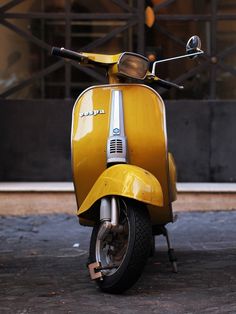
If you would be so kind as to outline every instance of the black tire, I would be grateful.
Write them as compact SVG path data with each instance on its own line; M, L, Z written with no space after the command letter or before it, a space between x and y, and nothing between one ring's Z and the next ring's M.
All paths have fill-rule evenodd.
M125 252L119 265L118 268L112 270L111 273L103 270L103 278L96 281L102 291L115 294L121 293L130 288L139 278L143 270L149 255L151 247L152 231L149 215L145 205L132 200L124 200L120 200L120 219L119 224L125 224L129 227L126 230L126 237ZM100 226L99 222L93 229L90 245L90 261L93 262L98 261L96 255L97 236ZM110 242L106 246L113 248L115 253L112 254L115 255L117 242L119 243L116 238L118 235L114 233L110 235ZM108 248L107 253L113 251ZM118 248L122 246L118 244ZM125 231L123 237L125 238ZM102 245L100 243L99 249ZM118 250L118 257L119 255L119 248Z

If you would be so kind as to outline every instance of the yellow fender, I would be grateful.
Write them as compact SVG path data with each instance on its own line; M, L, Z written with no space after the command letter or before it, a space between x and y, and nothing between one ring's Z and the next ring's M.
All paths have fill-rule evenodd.
M163 194L161 186L159 182L154 175L147 171L139 167L131 165L123 164L119 164L108 168L102 173L93 186L91 190L80 207L78 211L79 216L83 214L90 209L95 202L100 199L106 196L112 195L116 195L126 197L133 199L152 205L162 207L163 205Z

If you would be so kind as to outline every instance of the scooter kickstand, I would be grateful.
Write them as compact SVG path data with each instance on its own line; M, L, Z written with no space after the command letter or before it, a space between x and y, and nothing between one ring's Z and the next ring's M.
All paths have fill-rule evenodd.
M169 235L167 228L163 226L163 229L162 230L167 242L168 250L168 254L169 260L172 266L172 270L175 274L176 273L178 272L177 265L177 259L174 253L174 249L172 247Z

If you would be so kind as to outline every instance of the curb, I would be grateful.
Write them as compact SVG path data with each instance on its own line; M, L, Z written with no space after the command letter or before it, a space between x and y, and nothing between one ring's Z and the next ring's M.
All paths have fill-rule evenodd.
M77 207L73 184L72 182L22 182L18 183L14 182L2 182L0 185L0 215L12 216L27 215L61 214L62 213L76 215ZM209 211L236 210L236 183L178 183L177 186L178 191L177 200L173 204L173 212Z
M74 187L72 182L0 182L0 193L3 192L74 192ZM203 183L199 182L197 183L177 183L177 189L178 193L236 193L236 183Z

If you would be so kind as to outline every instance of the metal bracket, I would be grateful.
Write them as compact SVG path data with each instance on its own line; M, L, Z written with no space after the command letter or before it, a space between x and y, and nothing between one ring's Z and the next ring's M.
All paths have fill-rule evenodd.
M99 262L93 262L95 263L90 263L88 266L91 279L94 280L102 278L102 274L101 271L96 271L100 266L101 268L101 263Z
M168 231L166 227L164 225L163 227L163 234L165 237L167 242L168 250L168 254L169 260L172 266L172 270L175 274L176 273L178 272L177 263L177 259L174 253L174 249L172 247Z
M160 226L154 226L153 231L154 233L152 234L157 235L162 235L166 238L168 250L168 255L170 263L171 263L172 269L173 272L176 273L178 272L177 265L177 259L174 253L174 250L171 243L170 238L168 231L166 227L162 225L158 225ZM155 248L155 243L154 246Z

